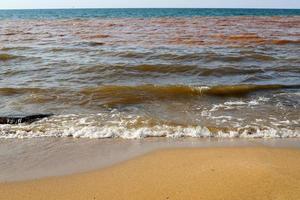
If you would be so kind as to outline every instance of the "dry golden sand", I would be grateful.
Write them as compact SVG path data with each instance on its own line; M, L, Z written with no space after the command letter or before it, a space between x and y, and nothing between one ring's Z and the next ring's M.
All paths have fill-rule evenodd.
M220 200L300 200L300 150L293 149L265 148L260 147L254 148L247 148L209 148L162 150L151 153L112 167L97 171L62 177L56 177L24 182L0 184L0 199L11 199L15 200L22 199L40 200L47 199L63 200L72 199L110 199L189 199Z

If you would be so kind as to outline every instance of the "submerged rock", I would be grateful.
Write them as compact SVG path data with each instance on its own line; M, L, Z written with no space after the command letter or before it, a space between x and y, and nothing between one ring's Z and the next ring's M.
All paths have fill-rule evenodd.
M33 114L35 115L19 116L4 116L0 117L0 124L13 124L28 123L32 123L39 120L52 116L54 114Z

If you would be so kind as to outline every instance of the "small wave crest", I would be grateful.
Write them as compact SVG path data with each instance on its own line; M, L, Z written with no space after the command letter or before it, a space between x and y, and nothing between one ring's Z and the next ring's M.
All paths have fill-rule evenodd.
M0 54L0 61L6 61L14 59L18 58L17 57L17 56L9 54Z
M0 88L0 94L3 95L9 96L13 95L22 94L28 94L41 93L45 93L48 91L43 89L37 88Z
M279 45L296 44L300 44L300 40L272 40L272 44Z
M137 71L143 73L151 73L172 74L187 74L203 76L218 76L243 75L261 73L265 72L264 71L263 69L253 68L247 69L243 69L234 67L230 67L208 68L201 68L197 66L190 65L150 65L145 64L141 65L137 65L130 68L132 70Z
M131 101L129 100L137 101L152 100L175 99L206 95L213 96L241 96L246 95L252 92L256 92L264 90L268 90L289 89L295 88L299 89L300 85L255 85L246 84L242 85L238 85L206 86L196 86L174 85L168 85L164 86L152 85L126 86L104 86L96 88L90 88L82 90L81 92L86 95L94 95L92 96L97 97L113 96L118 97L126 101L126 100Z
M84 106L85 105L104 105L108 106L138 104L153 101L176 100L184 100L203 96L218 97L239 97L247 95L254 92L285 89L300 89L300 85L254 85L247 84L243 85L237 85L205 86L170 85L139 85L135 86L111 85L102 86L98 87L86 88L79 90L49 89L33 88L0 88L0 94L5 96L24 95L24 103L45 103L55 101L59 101L58 103L72 104Z
M91 42L87 42L87 46L88 45L92 47L101 46L106 45L104 44L106 43L97 41L93 41Z

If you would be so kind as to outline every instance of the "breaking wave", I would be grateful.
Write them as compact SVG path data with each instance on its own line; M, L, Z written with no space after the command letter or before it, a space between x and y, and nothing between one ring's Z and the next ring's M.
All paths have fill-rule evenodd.
M233 138L277 138L300 137L300 129L295 129L264 127L249 126L237 128L212 127L208 127L197 125L181 124L137 116L122 116L121 113L102 113L95 115L59 115L30 124L8 125L0 125L0 138L4 139L15 138L53 137L95 138L112 138L135 139L151 137L166 137L170 138L189 137L202 138L200 137Z
M233 85L211 86L212 87L204 86L167 85L152 85L147 85L128 86L116 85L111 85L80 89L82 90L73 90L73 91L61 89L23 88L0 88L0 94L5 96L24 95L24 103L45 103L54 101L58 101L61 103L65 103L77 105L85 105L94 103L111 106L117 105L136 104L152 101L171 100L177 100L191 98L195 98L203 96L218 97L239 97L247 95L251 93L262 91L288 89L299 89L300 85L253 85L249 84Z

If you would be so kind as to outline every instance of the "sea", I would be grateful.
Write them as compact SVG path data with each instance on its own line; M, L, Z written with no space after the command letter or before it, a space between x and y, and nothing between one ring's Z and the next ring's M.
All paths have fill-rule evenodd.
M300 138L300 9L64 9L44 10L0 10L0 116L25 116L35 114L53 114L53 116L31 123L7 124L0 124L0 140L17 140L29 138L77 138L100 139L106 138L119 139L137 139L153 137L181 138Z

